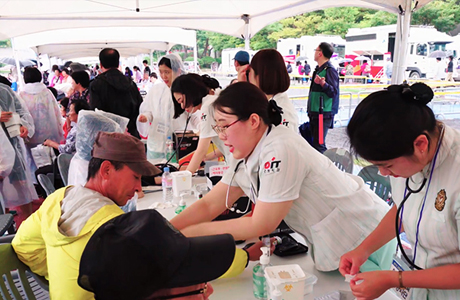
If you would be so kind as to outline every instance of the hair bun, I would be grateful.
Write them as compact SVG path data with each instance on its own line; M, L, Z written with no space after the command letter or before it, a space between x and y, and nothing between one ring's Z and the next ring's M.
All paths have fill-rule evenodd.
M396 85L392 85L387 88L388 91L394 93L401 93L404 98L410 101L415 101L420 104L426 105L433 99L434 95L433 91L429 86L423 83L419 82L410 86L406 84Z
M433 98L434 97L434 93L432 89L427 85L423 83L419 82L412 85L410 88L415 95L414 99L418 101L419 101L425 105L429 103Z
M270 101L269 99L268 111L268 115L273 125L277 126L278 125L281 123L282 119L281 114L282 116L283 110L283 109L277 105L277 104L275 100L271 99Z

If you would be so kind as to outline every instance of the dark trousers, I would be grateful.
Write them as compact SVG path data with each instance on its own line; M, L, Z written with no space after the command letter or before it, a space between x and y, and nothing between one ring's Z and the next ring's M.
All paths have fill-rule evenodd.
M319 142L319 118L317 115L313 116L309 115L310 123L310 129L312 137L313 140L312 145L315 149L321 153L324 153L327 149L325 141L326 141L326 136L329 128L332 128L334 117L332 116L323 116L323 138L324 144L320 145Z

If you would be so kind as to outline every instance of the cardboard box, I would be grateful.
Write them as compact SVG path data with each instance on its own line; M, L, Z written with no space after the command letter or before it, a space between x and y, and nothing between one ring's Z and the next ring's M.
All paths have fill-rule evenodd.
M174 140L175 148L178 147L177 155L179 159L178 158L179 165L186 161L190 161L197 147L199 139L199 135L196 134L191 131L185 131L185 135L183 131L176 131L174 134ZM182 144L179 145L180 141ZM181 141L182 138L182 142Z

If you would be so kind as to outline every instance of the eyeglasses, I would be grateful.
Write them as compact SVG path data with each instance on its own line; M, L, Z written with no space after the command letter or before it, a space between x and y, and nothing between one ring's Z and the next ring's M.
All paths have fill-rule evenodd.
M221 134L226 135L226 131L227 129L235 124L241 120L239 119L237 119L237 120L227 125L221 126L217 125L213 125L211 126L214 131L218 134Z

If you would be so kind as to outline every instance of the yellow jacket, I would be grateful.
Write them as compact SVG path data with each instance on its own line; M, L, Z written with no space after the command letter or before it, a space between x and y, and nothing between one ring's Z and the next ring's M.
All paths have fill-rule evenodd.
M61 216L61 202L65 195L66 187L58 190L47 198L39 209L26 220L20 227L12 243L12 245L20 260L30 267L33 272L45 277L49 282L50 298L54 300L64 299L69 300L94 299L94 294L84 290L78 286L77 281L79 270L80 259L83 251L89 239L100 226L109 220L124 213L115 203L112 205L107 205L95 212L85 225L78 236L70 237L61 234L58 228L58 223Z
M64 199L66 188L61 188L52 194L43 202L42 206L21 225L12 243L14 249L20 260L30 267L31 271L48 279L49 283L50 299L55 300L94 300L94 294L83 289L77 283L81 255L89 239L100 226L109 220L124 213L116 204L104 206L93 214L80 232L78 236L69 237L60 233L58 225L61 215L61 201ZM239 275L245 268L248 262L248 256L246 251L236 248L234 260L231 266L221 278L226 278Z

